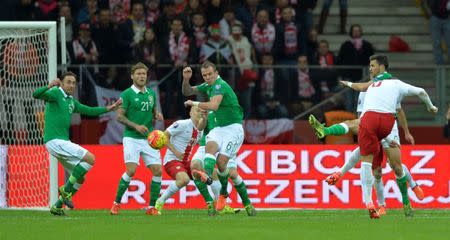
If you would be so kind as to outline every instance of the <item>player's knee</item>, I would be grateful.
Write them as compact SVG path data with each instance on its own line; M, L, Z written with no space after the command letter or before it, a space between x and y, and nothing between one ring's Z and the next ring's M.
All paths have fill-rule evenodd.
M177 174L177 185L178 187L182 187L186 186L189 182L190 181L189 176L185 173L181 173L181 172Z
M160 167L158 168L153 168L151 169L152 173L153 176L160 177L162 176L162 168Z
M84 161L92 166L94 166L95 162L95 155L91 154L93 153L87 152L83 158L83 162Z
M136 169L134 168L128 168L126 169L126 173L129 177L133 177L135 173Z
M201 170L201 166L202 166L201 162L197 160L193 160L191 163L190 168L196 170Z

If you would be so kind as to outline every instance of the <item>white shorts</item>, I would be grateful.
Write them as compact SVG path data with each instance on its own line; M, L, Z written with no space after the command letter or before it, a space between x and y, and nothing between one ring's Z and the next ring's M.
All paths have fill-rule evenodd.
M47 142L45 145L47 149L51 155L58 159L58 160L63 166L65 170L71 174L74 168L82 159L88 151L84 148L68 140L55 139Z
M244 140L244 131L242 125L237 123L222 127L217 127L211 130L206 137L206 142L215 141L218 145L218 153L226 156L230 158L230 159L235 158L236 154L242 145Z
M135 163L139 165L139 159L141 156L146 167L147 166L157 164L161 165L161 158L160 151L154 149L150 147L146 139L138 139L127 137L123 137L123 145L124 159L125 163Z
M395 121L393 127L392 131L390 133L386 138L381 141L382 147L385 149L390 148L389 143L386 139L394 140L395 141L400 145L400 141L399 132L398 128L397 121Z
M197 160L195 161L199 161L203 164L202 165L204 164L203 159L204 161L205 147L206 146L199 146L196 151L192 158L192 161ZM227 164L227 168L237 168L237 164L234 157L231 160L230 158Z

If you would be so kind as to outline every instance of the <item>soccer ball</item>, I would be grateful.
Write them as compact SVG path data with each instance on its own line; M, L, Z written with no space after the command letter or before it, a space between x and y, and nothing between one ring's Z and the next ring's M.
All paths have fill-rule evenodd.
M158 130L154 130L148 135L147 139L150 146L155 149L158 150L166 146L168 140L166 135L162 131Z

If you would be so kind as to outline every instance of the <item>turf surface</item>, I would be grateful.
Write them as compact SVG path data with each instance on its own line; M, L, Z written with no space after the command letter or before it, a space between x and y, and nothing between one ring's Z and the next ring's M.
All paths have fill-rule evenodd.
M288 239L356 239L360 240L373 239L381 240L386 239L400 240L405 239L450 239L450 210L416 210L414 218L406 219L402 210L388 210L388 214L380 219L374 220L369 219L368 214L365 210L312 210L258 211L258 216L249 218L244 212L234 215L208 217L205 210L167 210L160 216L146 216L142 210L129 211L123 210L119 216L110 216L108 210L86 211L75 210L66 212L70 216L62 217L51 216L48 211L6 210L0 210L0 240L33 239L97 239L104 240L119 239L123 240L136 239L193 239L197 240L204 239L216 240L221 239L233 240L244 239L269 239L273 240Z

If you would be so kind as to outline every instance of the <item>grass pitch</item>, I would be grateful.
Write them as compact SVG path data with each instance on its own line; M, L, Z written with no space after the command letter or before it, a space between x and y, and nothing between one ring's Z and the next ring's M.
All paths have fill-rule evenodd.
M118 239L122 240L139 239L167 239L171 240L184 239L206 239L210 240L225 239L229 240L268 239L272 240L289 239L306 239L310 240L323 239L393 239L398 240L405 239L409 240L416 239L450 239L450 210L416 210L414 218L405 218L402 210L388 210L388 214L380 219L370 220L366 210L297 210L275 211L258 211L257 217L247 217L245 211L235 215L208 217L205 210L165 210L161 216L148 216L141 210L128 211L123 209L119 216L110 216L108 210L85 211L81 210L67 211L68 217L58 217L50 215L49 211L7 210L0 210L0 240L35 239L57 240L70 239L96 239L105 240Z

